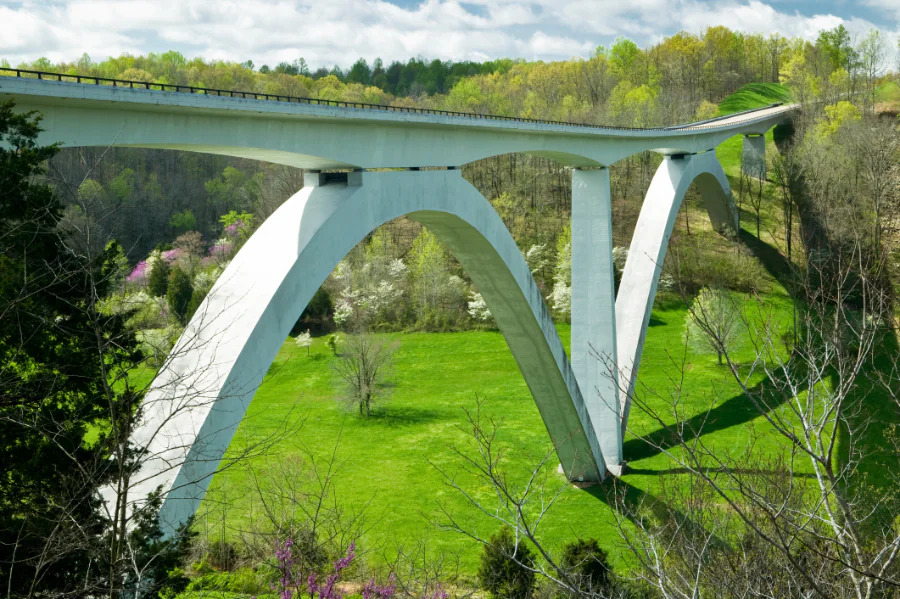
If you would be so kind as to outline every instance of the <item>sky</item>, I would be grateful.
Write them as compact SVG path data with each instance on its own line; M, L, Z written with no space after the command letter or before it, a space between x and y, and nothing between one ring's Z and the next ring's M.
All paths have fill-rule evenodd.
M416 56L446 60L482 60L504 57L551 61L592 54L598 45L610 45L617 36L627 36L644 47L681 30L699 33L709 26L724 25L735 30L768 35L773 32L814 40L819 31L843 23L857 40L875 26L888 37L888 66L897 69L897 40L900 35L900 0L534 0L530 2L515 0L169 0L0 0L0 57L14 65L44 56L53 61L73 61L86 52L95 60L127 53L136 55L176 49L186 56L242 62L252 60L257 66L304 58L312 68L337 65L346 68L362 56L370 63L379 56L387 63Z

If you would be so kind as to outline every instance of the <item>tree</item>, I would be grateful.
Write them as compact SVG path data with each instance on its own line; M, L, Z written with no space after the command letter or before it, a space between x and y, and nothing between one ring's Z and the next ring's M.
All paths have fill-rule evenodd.
M192 210L190 209L186 209L175 213L171 216L169 223L170 226L177 231L188 231L196 228L197 224L197 220Z
M873 27L859 44L858 52L860 59L860 65L865 84L864 108L871 110L874 106L875 83L883 72L884 64L887 54L887 42L884 35L877 29Z
M372 73L365 59L361 58L356 61L348 72L346 78L347 82L352 83L357 83L365 85L370 85L372 78Z
M182 269L175 267L170 275L166 297L169 308L182 324L186 323L188 316L188 306L191 300L193 290L190 277Z
M155 297L165 297L167 293L171 268L168 262L161 257L157 256L155 260L151 261L150 274L148 278L148 288L151 294Z
M33 113L15 114L11 102L0 105L0 309L0 456L0 578L4 592L19 595L76 588L77 581L89 568L91 549L80 542L67 542L80 523L90 540L97 541L100 530L96 501L88 494L68 488L72 466L89 464L94 453L82 445L87 415L101 411L105 401L97 386L101 381L88 333L90 313L83 310L86 290L83 279L70 273L75 260L54 232L61 217L61 206L50 188L36 180L43 172L42 164L57 152L55 147L38 147L39 118ZM78 520L67 525L59 517L72 515Z
M559 556L554 554L542 540L544 523L548 521L556 501L570 485L555 474L556 449L551 445L542 455L532 456L517 447L510 448L509 440L502 438L502 420L483 414L484 400L476 397L476 410L465 410L466 420L462 428L468 433L468 447L453 448L459 459L458 473L434 464L447 487L457 492L474 512L490 517L502 527L498 533L488 539L480 533L467 514L451 511L445 504L439 504L443 519L435 524L441 528L460 534L484 546L479 576L482 587L498 597L527 597L537 574L551 584L551 594L592 599L611 597L618 587L608 570L597 562L605 561L605 554L591 542L573 544ZM471 481L471 487L463 487L462 480ZM585 575L589 575L592 583L586 584Z
M345 388L344 400L358 407L359 414L366 417L370 416L372 404L384 397L384 385L390 372L395 347L367 333L349 335L345 344L345 350L333 367Z
M723 357L727 355L737 339L741 320L740 311L727 291L720 289L704 287L699 293L692 303L687 321L687 334L690 339L699 339L710 349L716 352L719 365L723 364Z
M532 593L535 576L533 568L534 557L527 545L518 542L509 529L504 527L494 534L483 547L478 576L480 585L496 599L529 599Z
M312 344L312 338L309 329L303 333L298 334L295 338L295 344L299 347L305 347L307 350L307 356L311 355L310 354L310 348Z
M153 532L146 524L154 519L152 502L132 526L117 526L116 513L111 520L98 496L98 488L121 478L136 460L127 440L143 394L128 382L127 374L141 360L134 337L124 326L124 315L103 313L97 303L121 277L122 248L112 241L99 256L85 256L66 244L67 237L58 233L62 207L50 188L38 180L45 162L57 148L36 146L39 119L33 114L14 114L11 103L0 106L0 355L0 585L10 597L119 595L127 585L153 592L155 585L141 584L126 573L153 564L169 563L171 542L148 542Z
M596 539L579 539L564 545L561 561L562 568L566 569L578 584L584 594L597 594L609 592L612 582L611 571L609 566L607 553L600 547Z

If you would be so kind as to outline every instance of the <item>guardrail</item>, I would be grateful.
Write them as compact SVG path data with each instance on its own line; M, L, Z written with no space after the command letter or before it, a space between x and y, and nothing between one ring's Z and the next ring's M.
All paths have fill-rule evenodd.
M443 110L333 100L272 94L248 91L229 90L153 82L125 80L90 76L48 72L4 67L0 67L0 83L4 73L19 78L34 79L88 85L99 85L175 93L186 93L245 99L329 106L344 108L445 116L539 124L586 127L600 129L630 131L685 131L709 129L715 127L716 122L743 114L750 114L773 106L744 111L689 124L664 127L632 127L575 122L534 119L482 113L449 111Z

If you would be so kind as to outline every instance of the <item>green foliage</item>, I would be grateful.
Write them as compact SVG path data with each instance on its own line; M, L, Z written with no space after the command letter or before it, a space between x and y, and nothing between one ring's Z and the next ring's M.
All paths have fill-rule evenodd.
M702 287L710 285L742 292L768 292L771 288L771 279L759 261L742 248L713 249L705 246L702 241L696 245L688 243L682 243L674 250L664 265L664 274L671 276L677 285L678 289L689 294L697 293Z
M535 573L532 569L534 562L533 552L525 545L524 541L518 542L509 529L503 526L495 535L491 536L488 543L483 546L480 566L478 572L478 580L481 588L489 592L494 599L529 599L533 592Z
M249 175L244 171L228 165L219 177L207 181L205 186L210 202L218 213L228 215L234 213L230 218L240 217L236 212L240 210L242 215L252 216L242 211L251 208L259 192L259 178ZM230 220L226 225L233 224L234 220Z
M148 278L148 288L151 294L155 297L165 297L167 293L171 268L167 262L159 256L152 263L150 274Z
M179 268L175 267L172 271L170 277L166 296L167 302L172 314L175 315L182 324L186 323L188 316L188 309L193 293L193 289L189 275Z
M848 101L840 101L836 103L837 104L825 106L825 118L817 124L815 132L820 137L827 140L834 136L841 127L849 123L861 120L862 117L858 108Z
M83 472L103 470L97 466L108 464L109 442L105 437L89 446L84 442L89 423L108 417L110 410L119 410L126 425L138 396L134 392L109 393L104 366L114 363L128 365L138 357L133 338L124 331L121 315L100 313L96 298L108 295L121 267L121 247L109 243L96 259L84 259L68 251L58 233L62 207L50 187L43 183L44 165L56 152L56 148L38 146L39 118L33 113L17 113L10 102L0 106L0 239L4 240L0 261L0 367L3 379L0 388L0 554L0 587L11 596L76 594L95 579L84 575L96 567L104 527L96 492L102 477L89 478Z
M852 46L849 32L842 23L833 29L820 31L819 35L816 41L816 46L824 51L830 60L832 69L835 70L842 68L849 71L858 59L858 54Z
M208 293L209 290L198 287L194 287L191 292L191 296L185 311L185 320L190 320L199 308Z
M608 555L599 545L596 539L579 539L568 543L564 546L560 566L570 574L576 581L580 589L590 593L602 594L609 591L612 583L611 571L608 562Z
M336 334L332 334L327 337L326 344L334 356L338 356L338 350L339 336Z
M224 228L235 225L242 227L252 228L255 218L253 214L243 211L239 212L232 210L220 217L220 222ZM229 172L227 168L225 172Z
M195 592L207 594L213 593L217 595L227 593L234 593L240 596L259 596L270 591L265 575L261 572L251 568L245 567L230 571L221 572L210 569L203 564L196 564L203 573L192 579L185 589L188 593Z
M182 232L192 230L197 227L197 220L192 209L186 209L182 211L174 213L169 220L169 224L174 230Z

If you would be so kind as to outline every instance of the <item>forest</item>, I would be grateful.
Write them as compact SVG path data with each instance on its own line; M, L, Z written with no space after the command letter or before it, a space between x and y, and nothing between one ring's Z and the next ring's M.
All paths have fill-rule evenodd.
M130 148L37 147L38 117L0 108L0 317L0 584L8 596L282 596L446 599L485 593L496 599L642 597L897 597L900 590L899 492L900 353L897 349L897 295L900 290L900 65L886 65L890 41L876 29L857 41L840 25L811 41L711 27L700 34L681 32L645 49L624 37L584 58L548 63L510 59L455 63L418 57L385 66L380 59L312 71L303 58L273 66L190 59L175 51L55 64L43 58L17 68L138 81L595 124L646 127L690 122L779 102L800 102L802 114L769 134L765 175L742 170L740 137L718 147L741 218L741 234L729 237L712 230L697 192L686 196L663 268L653 318L678 320L666 354L635 401L645 429L628 432L682 479L657 477L637 494L642 468L602 492L609 535L536 534L545 501L581 506L570 517L586 517L594 508L577 489L554 490L549 458L525 466L505 456L511 444L480 402L462 404L466 417L454 442L470 441L473 451L456 450L467 475L454 477L444 455L425 477L450 489L492 518L475 535L462 512L444 513L443 528L469 537L456 555L426 547L427 534L414 530L421 543L377 554L360 549L378 529L338 499L337 442L345 428L365 438L378 423L382 391L404 405L403 375L389 380L391 362L415 364L402 344L427 352L449 332L473 335L441 355L449 364L469 339L498 339L490 312L462 268L429 230L403 217L372 232L339 264L299 318L285 348L306 348L292 367L318 381L312 358L332 361L333 374L317 393L349 399L359 417L335 432L319 420L333 408L312 408L305 426L330 431L318 445L282 462L264 453L291 435L292 418L238 432L247 445L234 460L236 473L217 474L203 520L166 539L154 519L158 496L137 514L102 506L96 490L105 485L127 486L143 459L128 440L148 384L230 260L264 220L303 186L303 171L286 166L196 153ZM491 202L514 237L561 331L567 331L571 296L571 171L543 157L511 154L462 165L463 175ZM610 167L617 283L646 190L662 158L646 151ZM739 396L761 431L702 441L704 414L728 401L715 392ZM227 500L229 483L252 484L265 515L254 528L243 520L247 498ZM543 487L521 491L513 471L527 467ZM367 359L383 369L358 382ZM739 438L747 453L721 453ZM541 427L512 415L513 428Z

